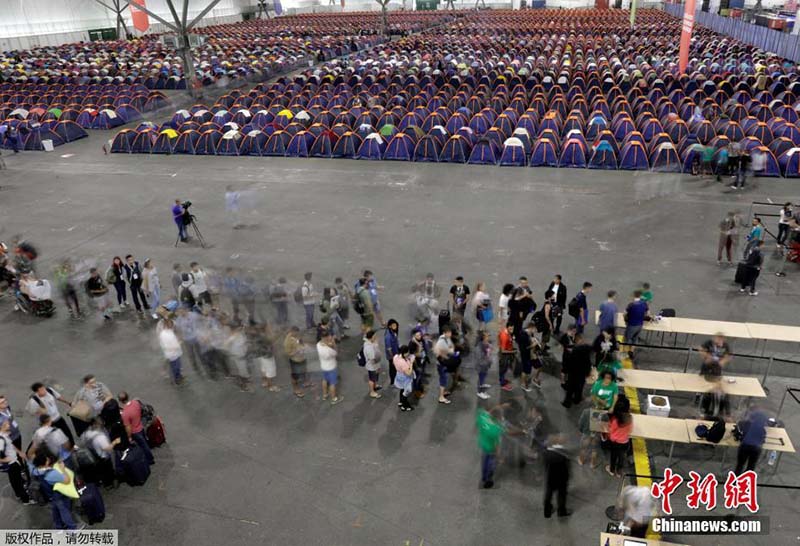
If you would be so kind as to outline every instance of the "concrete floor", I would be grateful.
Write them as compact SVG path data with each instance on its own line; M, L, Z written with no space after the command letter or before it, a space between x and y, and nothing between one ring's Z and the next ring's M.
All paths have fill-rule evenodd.
M652 283L657 307L675 307L681 315L701 318L795 324L800 287L797 268L778 284L775 259L769 259L757 299L742 295L732 287L733 270L715 265L716 225L728 209L748 210L751 200L800 201L796 180L759 180L745 193L732 193L711 182L675 175L328 160L103 155L99 147L111 134L93 133L91 138L58 148L56 152L4 155L9 170L0 171L0 240L20 233L39 246L43 270L63 256L97 261L104 269L112 256L128 254L155 260L166 292L172 263L196 260L216 270L233 264L265 282L282 274L297 282L306 270L313 271L318 288L340 275L353 281L363 268L373 269L384 288L385 316L397 316L406 332L410 285L431 270L443 283L462 273L471 286L484 279L493 293L523 273L541 293L553 273L561 273L571 292L586 279L596 286L589 303L595 309L609 288L619 291L623 300L642 280ZM379 544L414 545L487 544L590 545L606 527L604 508L614 502L617 484L602 473L575 466L570 495L574 515L567 520L543 520L539 463L520 470L501 465L495 490L478 490L479 462L473 420L477 400L470 390L456 393L451 407L441 407L428 395L413 414L399 414L393 397L368 400L362 371L353 363L356 341L346 342L340 365L345 402L333 408L309 396L299 401L289 392L244 394L227 382L214 383L191 377L188 387L177 391L168 384L151 323L124 317L110 325L70 322L63 307L56 317L42 321L16 315L7 299L0 301L0 338L4 340L0 387L18 409L24 404L29 383L47 376L72 396L82 375L92 371L115 391L124 389L153 403L166 422L169 444L156 452L158 462L147 485L137 489L125 487L106 495L108 517L102 527L119 528L122 544ZM761 500L773 524L772 544L796 544L797 495L771 490ZM168 208L175 197L190 199L209 248L173 247L175 234ZM549 429L574 433L578 413L562 410L556 378L547 376L543 392L531 394L530 401L544 407ZM46 527L48 511L14 504L7 486L1 496L0 519L6 528ZM249 191L248 230L233 230L224 212L225 185ZM784 457L776 483L800 484L797 456ZM770 405L778 405L784 380L774 378ZM719 544L719 538L683 538L688 544ZM725 544L763 544L763 540L725 538ZM650 446L658 471L662 469L661 446ZM34 419L23 416L24 437L30 438ZM789 431L800 444L796 416L792 414ZM289 383L285 365L278 373L281 385Z

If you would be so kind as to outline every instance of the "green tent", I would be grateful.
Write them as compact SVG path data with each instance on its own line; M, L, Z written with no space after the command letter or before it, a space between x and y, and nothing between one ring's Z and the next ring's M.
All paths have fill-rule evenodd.
M50 113L54 115L56 119L60 119L60 118L62 114L62 110L58 108L52 108L48 110L48 113Z

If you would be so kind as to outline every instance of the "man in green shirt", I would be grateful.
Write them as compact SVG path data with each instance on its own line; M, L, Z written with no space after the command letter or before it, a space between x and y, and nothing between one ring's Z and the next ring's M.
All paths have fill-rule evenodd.
M713 146L704 146L702 154L702 167L703 175L713 175L713 168L712 163L714 154L716 150Z
M614 378L613 372L609 370L604 370L599 378L594 384L591 391L592 401L595 408L603 410L612 410L617 398L619 391L618 386Z
M496 465L497 450L502 437L505 432L505 427L500 423L501 417L501 409L496 407L489 412L482 408L477 411L476 424L478 432L478 444L482 453L482 486L485 488L490 488L494 486L493 475Z

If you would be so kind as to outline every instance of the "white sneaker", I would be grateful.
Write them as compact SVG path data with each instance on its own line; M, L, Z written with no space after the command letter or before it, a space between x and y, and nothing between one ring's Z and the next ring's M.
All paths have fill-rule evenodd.
M155 313L154 313L151 315L153 319L157 320L160 317Z
M740 288L739 291L741 293L743 293L747 290L743 288Z
M488 384L482 384L481 383L480 388L485 389L491 388L492 385Z
M532 390L529 386L521 385L520 384L520 388L525 392L531 392Z
M758 294L758 292L757 291L753 291L748 294L751 296L757 296Z
M478 392L477 395L477 397L481 399L486 400L490 398L490 395L484 392Z

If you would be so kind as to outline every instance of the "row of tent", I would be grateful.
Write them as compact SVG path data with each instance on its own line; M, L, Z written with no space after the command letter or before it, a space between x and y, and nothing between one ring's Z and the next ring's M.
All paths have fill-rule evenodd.
M13 149L14 145L8 137L8 126L14 124L18 125L21 148L30 151L45 151L43 141L49 140L54 147L83 138L88 136L85 130L75 123L70 121L56 121L33 125L17 120L7 120L0 124L0 148Z
M641 135L632 134L618 151L610 140L600 139L590 147L578 136L568 138L563 143L545 136L531 141L523 130L501 143L492 138L476 137L466 130L447 138L445 133L422 135L413 128L388 136L375 132L362 137L350 130L339 134L331 130L303 130L293 134L280 129L270 134L256 129L243 134L234 128L225 132L211 129L201 133L193 129L180 134L170 128L147 127L141 130L122 130L112 142L112 153L135 153L244 156L345 158L357 159L479 164L509 166L537 166L633 170L651 170L659 172L688 172L693 162L700 161L704 147L698 143L688 144L680 149L670 142L662 142L648 148ZM800 177L800 148L792 147L783 152L778 161L770 148L755 143L747 149L752 154L764 154L766 167L760 176L779 176Z

